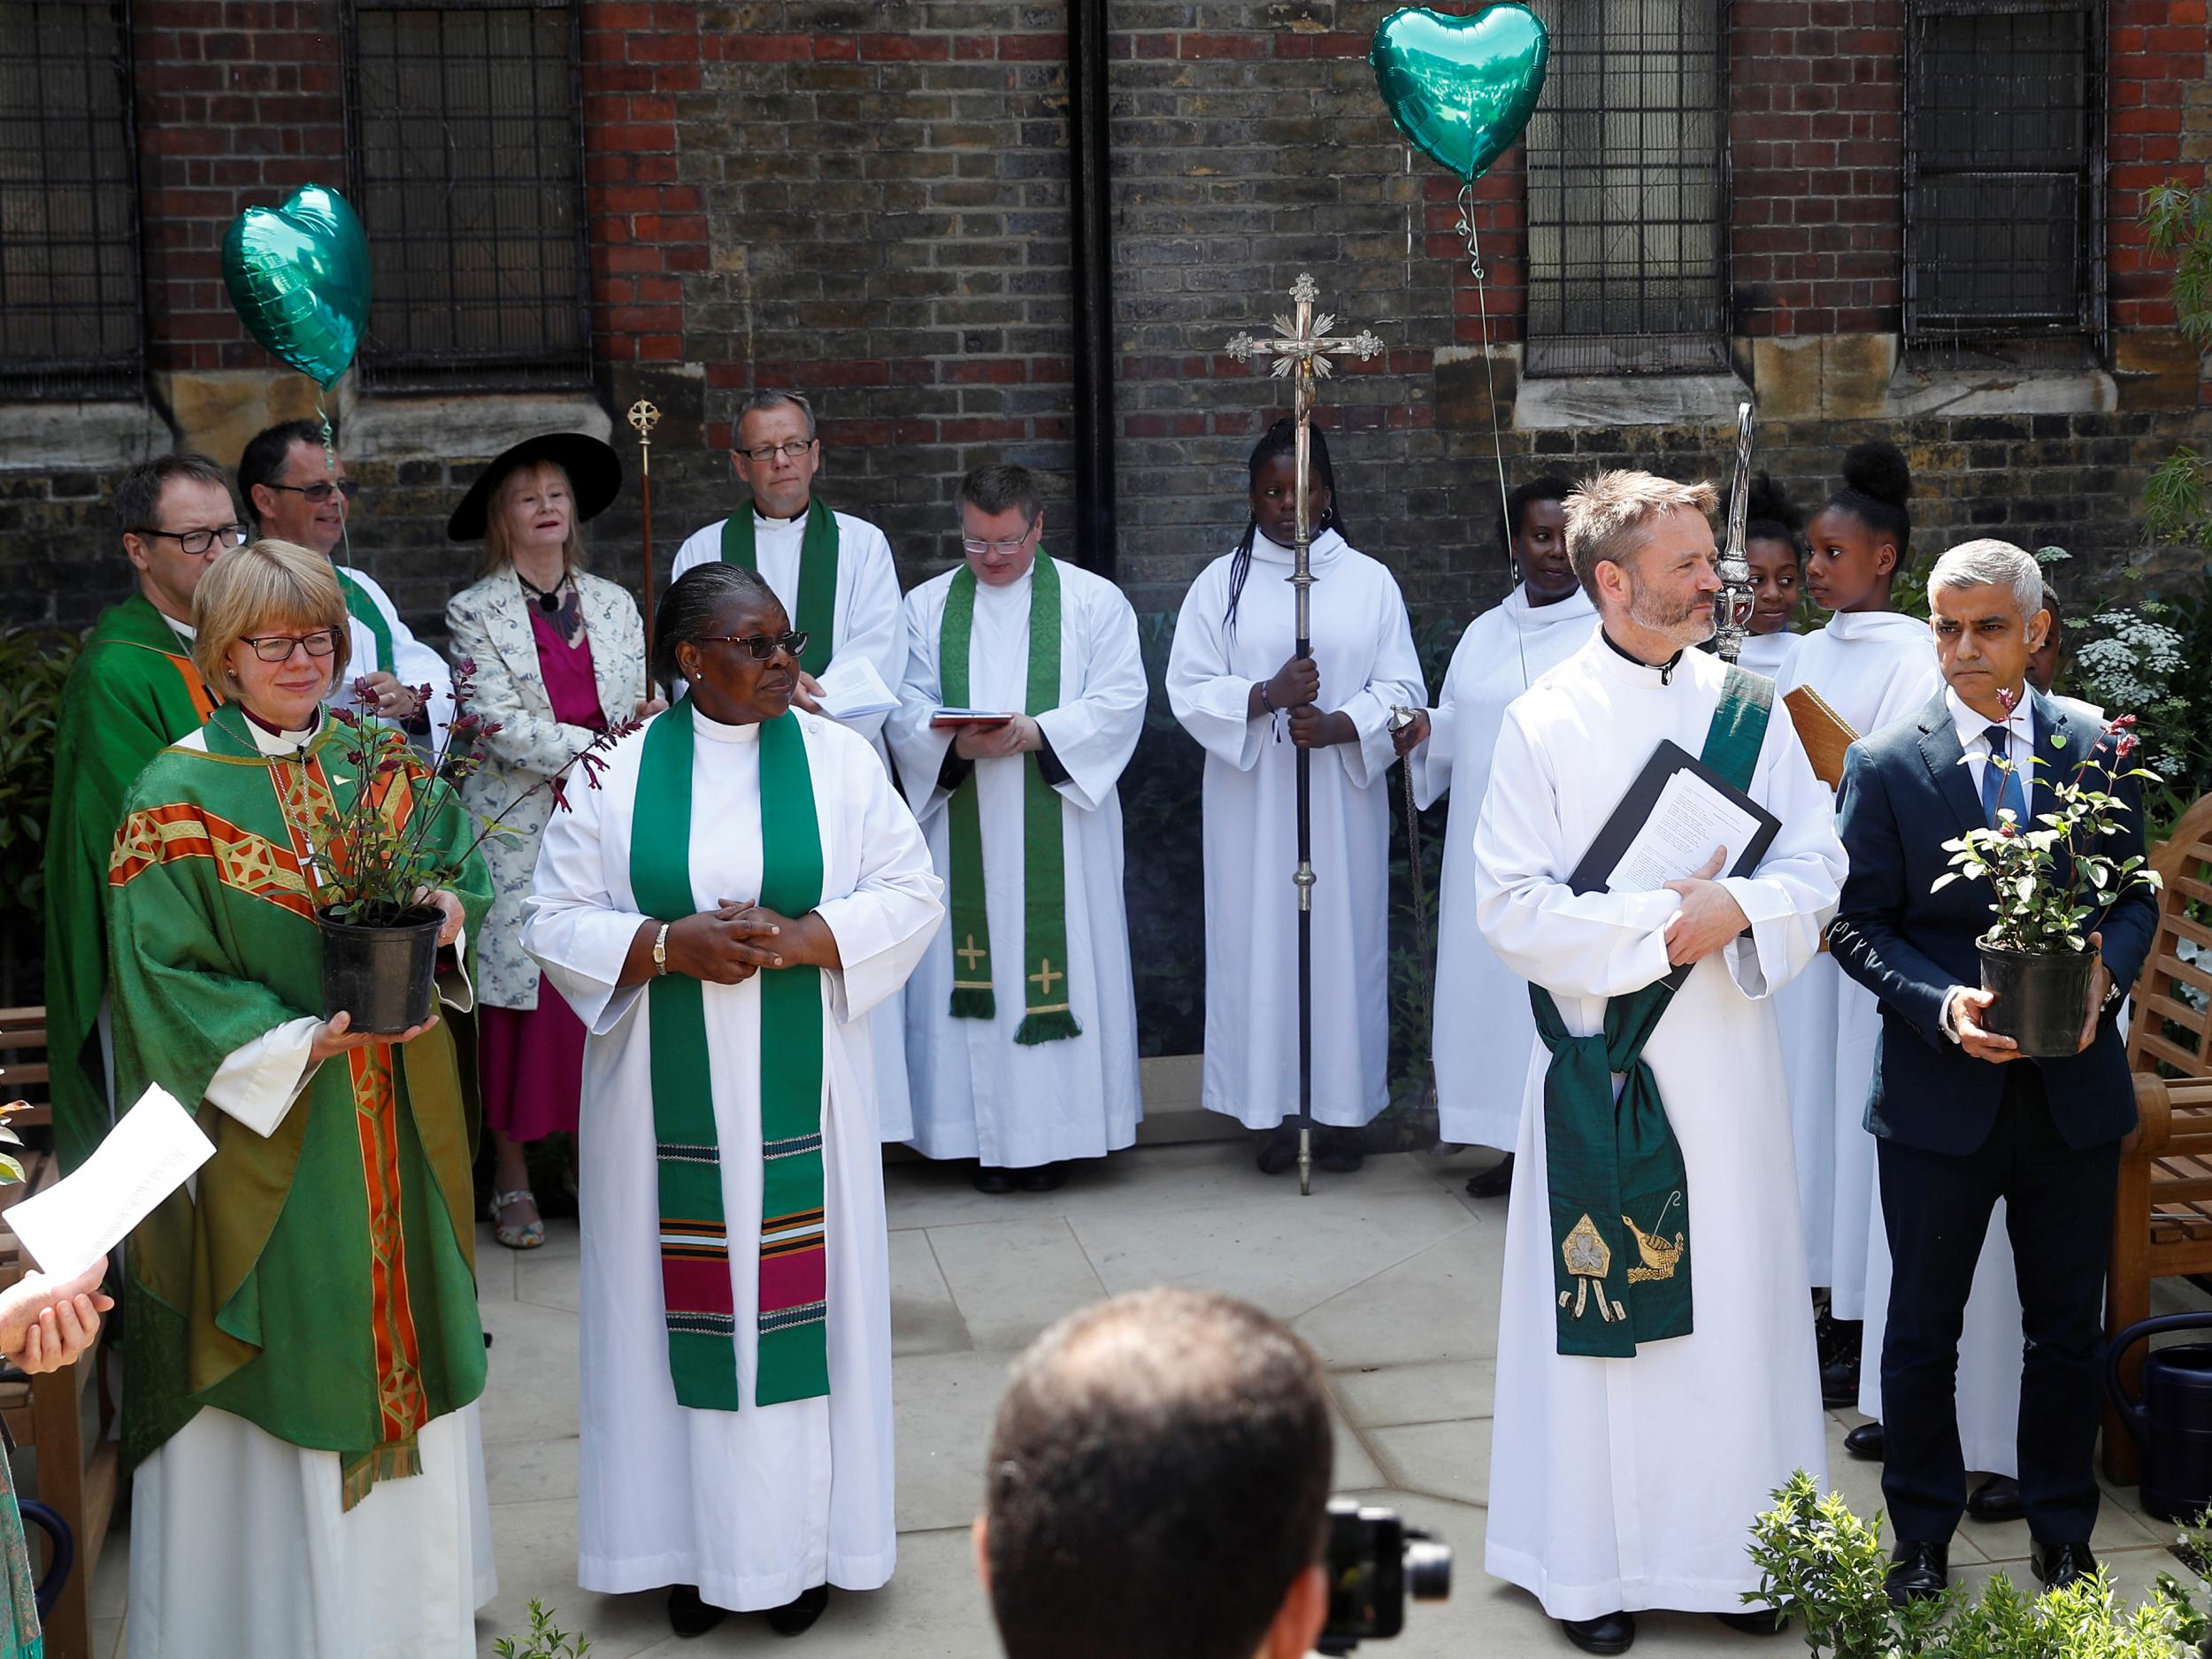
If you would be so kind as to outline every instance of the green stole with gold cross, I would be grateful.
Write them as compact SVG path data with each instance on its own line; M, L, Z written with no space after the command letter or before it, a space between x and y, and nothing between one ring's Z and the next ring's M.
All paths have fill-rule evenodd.
M333 565L349 615L368 628L376 641L377 659L373 667L376 672L395 672L396 656L395 637L389 623L365 588L342 567ZM357 664L351 665L357 677L370 671Z
M801 546L797 600L791 627L808 635L808 644L799 661L803 671L818 680L834 653L834 623L841 539L833 511L816 497L807 507ZM754 509L749 505L727 518L723 525L720 559L758 572Z
M1562 1355L1632 1358L1640 1343L1687 1335L1694 1328L1686 1171L1653 1071L1641 1052L1672 1000L1676 977L1672 972L1636 992L1609 999L1602 1029L1586 1037L1571 1036L1550 993L1532 982L1528 990L1540 1035L1551 1056L1544 1084L1546 1153L1556 1308L1556 1351ZM1730 664L1702 750L1701 760L1736 788L1748 791L1768 725L1774 683ZM1611 1080L1624 1079L1617 1099Z
M759 970L760 1038L757 1064L764 1179L757 1263L756 1407L827 1395L826 1210L822 1131L825 1092L822 981L817 967ZM702 980L670 972L649 981L649 1059L660 1211L658 1232L671 1374L679 1404L695 1409L740 1409L735 1314ZM672 923L696 911L689 864L695 730L688 695L647 728L637 786L629 866L634 900L645 915ZM787 917L802 917L821 902L824 862L812 780L798 712L759 724L761 905Z
M1065 879L1062 803L1035 764L1025 763L1023 810L1025 1014L1013 1040L1028 1046L1080 1035L1068 994ZM949 808L950 871L949 902L956 964L949 1013L956 1018L995 1019L996 1011L977 779L972 769L954 792ZM1060 583L1053 559L1041 553L1032 565L1025 713L1034 718L1059 705L1061 673ZM941 693L949 707L966 707L971 695L970 655L977 581L973 570L964 565L952 576L942 615L939 641Z

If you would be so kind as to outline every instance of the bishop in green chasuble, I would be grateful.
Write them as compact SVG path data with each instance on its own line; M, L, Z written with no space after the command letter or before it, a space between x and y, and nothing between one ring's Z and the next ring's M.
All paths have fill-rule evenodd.
M131 791L109 868L119 1100L157 1082L193 1107L217 1148L192 1189L173 1194L131 1237L127 1260L133 1311L125 1408L126 1460L136 1466L206 1407L237 1416L289 1445L337 1454L349 1510L379 1481L418 1472L419 1431L480 1394L486 1363L472 1267L472 1143L449 1034L443 1024L407 1045L372 1044L316 1065L273 1122L244 1123L223 1109L223 1081L268 1065L271 1043L318 1018L321 942L312 915L307 826L356 795L364 769L346 758L365 737L326 721L302 749L271 756L235 705L220 710L193 739L158 755ZM377 740L402 765L376 780L386 823L397 829L432 811L426 842L457 856L471 840L471 821L451 795L387 733ZM488 873L473 853L452 885L472 926L489 905Z

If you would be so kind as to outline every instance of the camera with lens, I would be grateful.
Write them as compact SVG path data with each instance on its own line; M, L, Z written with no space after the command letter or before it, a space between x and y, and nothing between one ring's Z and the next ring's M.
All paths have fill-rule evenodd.
M1410 1526L1393 1509L1363 1506L1350 1499L1332 1499L1327 1508L1329 1532L1325 1562L1330 1587L1329 1618L1315 1647L1320 1655L1349 1655L1362 1640L1394 1639L1403 1632L1407 1601L1440 1601L1449 1597L1453 1552L1430 1532Z

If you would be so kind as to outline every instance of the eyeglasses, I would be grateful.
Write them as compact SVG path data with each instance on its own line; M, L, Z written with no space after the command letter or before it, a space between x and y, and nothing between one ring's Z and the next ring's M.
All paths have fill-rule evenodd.
M698 636L696 643L727 642L741 646L756 660L769 660L780 649L788 653L795 659L803 655L810 637L807 632L792 631L778 635L757 634L741 636L727 635Z
M989 541L964 538L961 544L965 554L977 557L999 556L1010 556L1018 552L1025 546L1037 527L1033 524L1018 537Z
M201 556L218 545L227 548L243 546L250 536L250 527L242 524L234 523L217 528L197 528L178 533L148 526L138 527L130 533L142 536L157 536L178 541L181 552L190 556Z
M334 481L322 480L303 488L276 483L267 483L265 487L277 490L301 494L311 503L319 505L327 503L335 493L342 494L349 503L358 495L360 485L350 480Z
M296 649L303 648L311 658L328 657L334 653L337 638L335 630L326 629L299 636L265 636L243 638L241 642L250 646L263 663L280 664L290 659Z
M813 446L817 440L811 438L803 441L793 441L738 451L757 465L766 465L783 458L796 460L803 457Z

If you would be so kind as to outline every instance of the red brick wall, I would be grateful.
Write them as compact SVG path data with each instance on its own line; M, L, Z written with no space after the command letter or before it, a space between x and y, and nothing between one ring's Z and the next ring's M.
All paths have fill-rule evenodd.
M2209 69L2206 0L2111 0L2108 160L2108 276L2111 324L2116 330L2173 326L2171 260L2149 253L2142 221L2143 203L2150 189L2178 177L2201 184L2206 175L2203 144L2185 148L2191 98L2203 112Z

